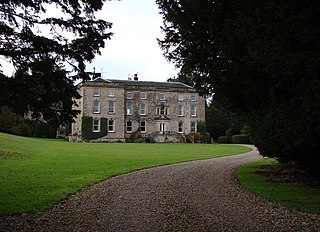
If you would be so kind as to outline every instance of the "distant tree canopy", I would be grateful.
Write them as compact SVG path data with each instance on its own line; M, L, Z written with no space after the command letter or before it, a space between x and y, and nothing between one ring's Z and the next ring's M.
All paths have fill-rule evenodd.
M191 76L196 87L200 90L215 93L215 100L237 114L244 117L254 139L256 145L263 155L275 157L284 162L293 160L308 168L317 169L320 164L320 157L317 153L320 149L320 92L320 2L316 0L272 0L266 1L254 0L242 1L220 0L156 0L164 20L163 30L165 37L159 43L167 59L173 62L183 70L189 70Z
M3 0L0 4L0 106L8 106L16 113L22 115L30 111L33 117L56 121L60 123L71 121L78 112L71 109L75 99L80 97L73 83L75 79L69 78L64 66L66 63L77 73L76 78L86 78L85 62L91 62L105 45L105 40L111 37L112 33L106 31L111 28L111 23L96 19L94 13L103 7L103 0L82 0L78 1L62 0ZM4 60L14 65L14 71L11 77L3 74Z

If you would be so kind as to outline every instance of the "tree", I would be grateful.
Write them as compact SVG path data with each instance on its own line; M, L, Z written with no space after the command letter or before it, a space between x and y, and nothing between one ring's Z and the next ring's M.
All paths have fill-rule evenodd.
M282 0L259 1L255 0L242 1L220 0L157 0L164 22L163 30L166 36L159 43L168 59L184 70L189 70L195 78L197 88L215 93L215 99L229 110L245 118L257 147L263 155L275 157L284 162L294 160L305 167L316 170L320 162L320 156L316 155L320 147L319 141L320 137L320 101L320 84L319 80L320 68L320 43L318 39L320 34L320 2L315 0L300 1Z
M0 59L11 62L15 68L13 76L5 76L0 63L0 90L1 106L7 105L16 113L22 115L28 112L32 112L32 116L38 119L42 117L46 120L51 120L61 123L71 121L78 112L72 110L73 101L80 97L74 84L75 79L69 77L65 69L66 64L72 67L73 71L77 73L74 77L86 79L85 63L93 60L96 54L100 54L100 49L104 47L106 39L110 39L112 33L106 31L111 28L111 23L96 19L94 13L103 7L103 0L83 0L79 1L61 0L31 0L27 1L17 0L5 0L0 3Z

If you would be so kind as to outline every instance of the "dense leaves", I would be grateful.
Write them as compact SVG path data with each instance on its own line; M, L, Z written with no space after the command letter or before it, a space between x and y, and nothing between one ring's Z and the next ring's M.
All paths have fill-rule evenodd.
M69 78L64 65L68 65L68 69L73 69L77 74L72 77L86 78L85 69L85 63L93 60L96 54L100 54L100 49L105 46L105 40L110 38L112 33L106 31L111 28L111 23L96 19L94 13L102 8L103 0L83 0L79 1L67 0L31 0L27 1L17 0L6 0L0 2L0 60L0 89L1 105L7 105L16 113L21 115L29 113L36 118L43 118L47 120L55 120L60 123L70 121L78 113L72 110L73 99L80 98L73 84L73 79ZM14 71L12 76L5 76L2 71L6 67L4 60L14 65Z
M301 1L297 0L276 0L264 1L254 0L242 1L220 0L156 0L164 19L163 30L165 34L164 39L159 41L166 57L183 70L189 70L191 76L199 89L215 93L215 100L245 118L256 144L263 155L274 156L285 162L293 159L308 168L316 169L320 162L319 150L320 128L320 78L320 2L316 0Z

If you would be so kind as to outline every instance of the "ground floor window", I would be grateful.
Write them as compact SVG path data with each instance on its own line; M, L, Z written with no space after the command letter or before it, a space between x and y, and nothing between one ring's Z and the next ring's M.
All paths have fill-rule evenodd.
M98 119L94 118L93 121L93 132L100 132L100 119Z
M140 124L140 129L141 133L145 133L146 131L146 122L145 121L141 121Z
M183 133L184 132L184 128L183 127L184 123L181 121L180 120L178 127L178 131L179 133Z
M108 122L108 131L110 132L114 132L115 130L115 121L113 119L109 119Z
M196 132L196 122L191 122L191 132Z
M132 132L132 121L127 121L126 130L129 134L130 133Z

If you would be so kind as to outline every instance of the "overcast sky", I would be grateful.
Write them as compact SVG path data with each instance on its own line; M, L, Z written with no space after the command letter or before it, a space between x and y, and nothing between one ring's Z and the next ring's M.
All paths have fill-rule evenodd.
M161 15L159 14L159 10L154 0L119 0L114 1L106 1L102 11L96 16L114 24L111 30L114 34L111 40L108 40L101 56L97 56L95 60L87 66L88 71L92 71L94 66L97 72L103 72L103 78L118 79L127 79L128 75L133 76L134 73L138 73L139 80L148 81L165 81L169 78L175 76L178 71L173 64L167 62L160 49L157 42L157 38L163 38L164 36L161 32L160 26L163 24Z
M101 72L104 79L127 79L138 72L139 80L146 81L166 81L168 78L173 77L177 74L178 70L174 68L173 64L168 63L162 54L157 42L157 38L163 38L164 36L161 32L160 26L163 24L161 15L159 14L159 10L154 0L106 0L103 9L96 14L97 18L114 23L110 31L114 33L111 39L106 41L106 47L102 50L102 54L96 58L93 62L87 65L87 71L92 72L94 67L97 72ZM13 73L13 67L1 59L0 62L3 66L4 74L11 76ZM50 9L54 12L54 8Z

